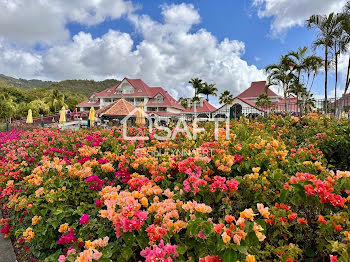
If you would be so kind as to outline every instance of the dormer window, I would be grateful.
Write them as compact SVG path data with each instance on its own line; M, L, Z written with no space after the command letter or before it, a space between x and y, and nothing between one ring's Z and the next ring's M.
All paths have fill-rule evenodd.
M141 90L140 88L138 91L139 93L143 91Z
M164 100L163 96L159 94L159 96L158 94L155 98L155 102L158 103L162 103Z
M110 88L107 92L110 93L111 92Z

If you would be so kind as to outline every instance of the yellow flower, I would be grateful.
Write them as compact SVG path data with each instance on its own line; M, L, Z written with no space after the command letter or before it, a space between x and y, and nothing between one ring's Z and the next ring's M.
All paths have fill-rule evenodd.
M255 167L251 169L253 170L252 171L255 173L259 173L260 169L260 167Z
M254 255L248 255L246 258L246 262L255 262L256 260Z
M225 231L222 235L222 238L224 243L228 243L231 239L232 238L228 235L227 234Z
M23 233L23 235L25 242L29 242L33 239L35 235L33 231L32 232L32 227L31 229L30 227L26 229Z
M142 197L144 198L141 198L140 202L144 207L148 207L149 203L148 204L148 199L146 197Z
M66 223L61 225L60 226L60 227L58 231L61 233L64 233L68 231L69 229L68 223Z
M32 219L32 225L36 225L42 217L40 216L34 216Z
M249 220L253 221L255 215L252 209L250 207L249 209L245 209L244 211L240 213L240 217L245 219L249 219Z

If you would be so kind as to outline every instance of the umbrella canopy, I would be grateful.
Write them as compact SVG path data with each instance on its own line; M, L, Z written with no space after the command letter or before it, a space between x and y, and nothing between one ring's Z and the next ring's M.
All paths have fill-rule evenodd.
M95 112L94 107L91 107L90 110L89 114L89 118L88 118L90 121L90 126L94 126L95 116Z
M33 123L32 110L30 109L29 108L28 113L26 123L31 124Z
M60 116L59 123L62 124L66 123L66 111L64 105L60 111Z
M142 103L140 103L138 108L139 110L137 112L136 120L136 124L141 125L145 125L146 121L145 122L145 117L144 108Z

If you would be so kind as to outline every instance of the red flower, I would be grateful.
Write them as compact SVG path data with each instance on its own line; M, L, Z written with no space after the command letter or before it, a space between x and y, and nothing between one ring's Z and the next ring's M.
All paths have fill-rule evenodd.
M334 228L335 232L340 232L342 229L342 227L334 222L332 222L332 224Z
M337 261L337 256L330 255L330 262L337 262L338 260Z
M322 215L318 215L318 222L324 224L328 223L326 221Z
M307 220L304 218L298 218L297 221L299 224L307 224Z
M288 215L288 219L291 221L294 221L297 217L297 213L294 212Z

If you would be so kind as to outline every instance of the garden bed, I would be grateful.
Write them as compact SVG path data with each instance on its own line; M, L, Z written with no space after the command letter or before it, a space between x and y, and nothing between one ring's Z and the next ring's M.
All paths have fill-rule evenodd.
M350 200L350 171L343 170L349 168L350 121L346 119L330 119L322 115L312 114L300 118L294 117L273 117L252 121L245 119L231 122L228 140L223 126L218 131L218 140L215 139L214 125L206 123L203 131L194 141L184 132L179 132L174 140L156 140L154 132L150 133L146 127L129 128L129 135L145 135L151 139L142 141L124 140L122 129L102 130L97 129L73 131L67 130L41 129L0 134L0 172L1 202L10 219L1 219L2 232L15 240L14 245L21 248L15 252L25 261L33 258L38 261L177 261L328 261L349 261L350 224L348 207ZM165 131L157 131L158 136Z

